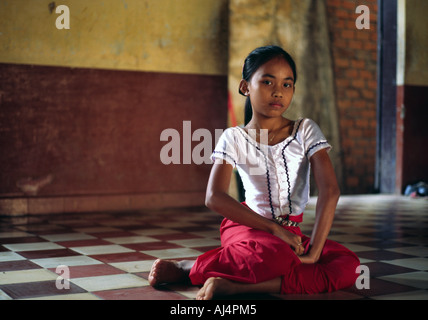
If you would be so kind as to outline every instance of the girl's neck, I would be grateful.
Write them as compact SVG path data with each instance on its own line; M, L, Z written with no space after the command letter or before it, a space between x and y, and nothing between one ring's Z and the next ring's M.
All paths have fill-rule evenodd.
M256 129L258 130L263 129L267 129L269 133L270 132L276 131L289 125L292 121L283 117L277 118L259 119L255 117L253 117L246 127L248 129Z
M251 121L247 125L245 128L248 134L251 131L248 129L256 130L254 139L260 143L261 143L262 135L261 130L267 130L267 142L265 139L263 143L270 145L274 145L282 141L292 134L293 126L294 121L281 117L281 119L274 118L267 119L264 121L257 121L254 116Z

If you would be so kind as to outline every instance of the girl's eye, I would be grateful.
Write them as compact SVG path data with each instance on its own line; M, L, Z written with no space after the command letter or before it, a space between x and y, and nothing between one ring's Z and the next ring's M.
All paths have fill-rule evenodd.
M271 85L272 83L272 82L268 80L264 80L263 83L267 85Z
M292 88L292 84L290 83L286 83L285 82L284 87L288 88Z

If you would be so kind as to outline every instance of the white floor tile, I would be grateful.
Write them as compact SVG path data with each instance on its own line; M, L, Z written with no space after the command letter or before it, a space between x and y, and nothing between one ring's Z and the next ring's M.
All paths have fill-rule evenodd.
M144 260L140 261L132 261L124 262L110 263L110 265L121 270L125 271L129 273L144 272L149 272L153 263L156 260Z
M12 251L18 252L23 251L33 251L46 250L59 249L63 249L64 247L54 243L48 242L38 242L36 243L25 243L7 244L3 244L4 247Z
M428 289L428 273L426 272L413 272L409 273L395 274L392 275L382 276L378 278L381 279L401 284L411 286L422 289Z
M81 233L64 233L62 234L40 235L42 236L39 237L53 242L66 241L83 240L96 239L96 237L87 234Z
M26 260L26 258L12 251L8 251L4 252L0 252L0 262L5 261L13 261Z
M0 285L9 284L21 283L34 282L43 281L54 280L59 276L56 274L48 270L42 269L30 269L28 270L10 271L0 272Z
M78 256L57 257L51 258L36 259L30 260L34 263L44 268L56 268L61 265L64 265L69 267L74 266L93 265L98 264L102 264L102 262L97 260L90 257L80 255Z
M72 250L79 253L86 255L111 254L114 253L119 253L132 252L136 250L129 249L119 245L100 245L98 246L89 246L75 247L69 248Z
M110 275L93 277L89 277L70 279L71 282L88 291L94 292L95 291L109 290L136 287L147 286L149 282L142 278L135 275L129 274L119 274L117 275Z
M155 238L144 236L128 236L124 237L120 237L108 238L104 238L106 241L117 244L125 244L140 243L152 242L156 242L161 241Z
M381 261L383 262L404 267L406 267L422 271L427 271L428 269L428 258L409 258L407 259L401 259L391 260Z

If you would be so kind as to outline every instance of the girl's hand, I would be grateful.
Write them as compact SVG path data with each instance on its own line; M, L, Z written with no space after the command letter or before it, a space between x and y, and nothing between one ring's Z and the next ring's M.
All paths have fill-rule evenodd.
M278 237L284 241L292 247L292 248L298 256L302 255L304 252L304 248L303 246L301 237L287 230L280 226L275 223L276 226L275 226L273 231L272 234Z
M312 264L316 263L318 259L317 260L314 256L313 258L310 254L304 254L306 255L302 255L298 257L303 264Z
M320 258L321 252L317 253L314 251L312 246L310 246L308 250L305 254L298 257L302 263L307 264L314 264L318 262Z

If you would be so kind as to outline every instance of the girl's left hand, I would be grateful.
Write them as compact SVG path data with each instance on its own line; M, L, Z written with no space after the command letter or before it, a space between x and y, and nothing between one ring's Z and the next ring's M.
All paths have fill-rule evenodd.
M284 241L289 244L296 254L298 256L302 255L304 252L304 248L301 237L298 235L291 232L287 230L275 223L273 223L274 225L274 231L271 233Z

